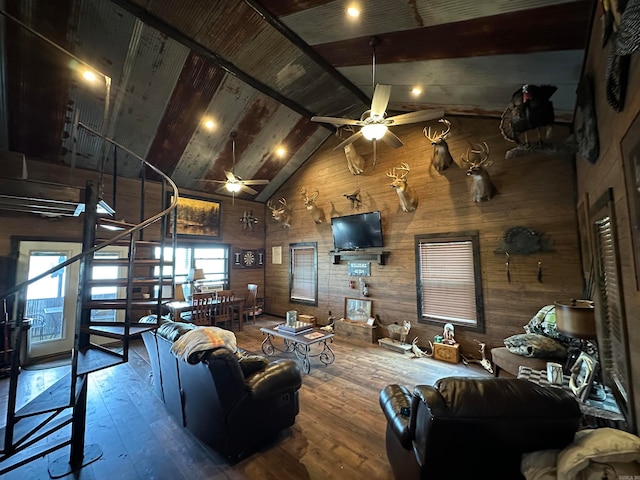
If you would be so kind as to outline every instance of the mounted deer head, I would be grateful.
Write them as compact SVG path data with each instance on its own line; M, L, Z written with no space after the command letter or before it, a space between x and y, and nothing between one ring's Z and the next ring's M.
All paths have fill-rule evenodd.
M285 198L281 198L279 201L280 205L279 207L274 207L272 202L270 199L267 203L267 207L271 210L273 219L281 223L284 228L290 228L290 217L287 211L287 204Z
M310 213L315 223L319 224L324 222L325 217L323 209L317 206L316 202L319 192L316 188L314 195L310 197L307 194L307 188L303 186L300 193L303 197L305 206Z
M476 202L487 201L491 199L496 192L486 168L490 166L493 162L488 160L489 156L489 146L484 142L481 144L477 144L477 149L467 149L466 153L462 155L462 161L470 166L469 167L466 174L471 177L473 181L471 193L472 193L472 199ZM474 160L469 159L471 153L475 156Z
M352 175L357 175L361 174L364 170L365 161L363 157L357 152L353 144L349 144L344 147L344 150L347 161L348 168Z
M453 159L449 151L448 145L445 139L449 134L451 127L451 123L442 117L439 122L443 123L448 127L441 132L435 132L432 136L430 127L423 130L425 136L431 143L434 146L432 164L437 171L441 173L448 168L453 163Z
M403 171L400 175L396 174L396 167L392 170L388 170L387 176L395 180L389 185L397 190L396 191L399 198L401 207L404 212L411 212L415 211L418 201L417 194L408 186L406 178L410 170L409 165L403 161L397 170Z

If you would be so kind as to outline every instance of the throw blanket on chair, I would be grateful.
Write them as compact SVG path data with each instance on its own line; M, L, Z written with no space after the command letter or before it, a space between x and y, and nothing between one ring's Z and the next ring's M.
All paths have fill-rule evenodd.
M237 350L236 338L233 332L217 327L201 327L189 331L176 340L172 345L171 352L179 359L191 364L197 364L202 358L205 353L210 350L221 347L227 348L234 354Z

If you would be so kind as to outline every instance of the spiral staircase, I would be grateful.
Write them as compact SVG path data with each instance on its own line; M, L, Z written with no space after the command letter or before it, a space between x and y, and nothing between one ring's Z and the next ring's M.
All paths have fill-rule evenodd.
M167 301L162 292L172 292L174 284L173 268L164 268L172 263L164 260L164 254L155 259L154 250L159 246L162 253L169 242L175 249L176 238L152 242L144 240L144 229L159 222L162 232L166 222L171 221L179 195L175 184L168 176L138 156L141 161L141 172L149 168L162 178L163 199L172 198L172 203L156 209L158 213L135 224L119 222L98 213L98 204L104 204L95 181L88 181L84 189L78 189L78 196L84 195L83 205L76 205L76 211L84 209L82 253L63 262L49 270L0 294L0 303L12 305L13 319L5 319L12 329L10 345L9 390L5 428L0 429L0 478L5 474L64 447L70 446L70 454L49 463L49 473L52 478L59 478L99 458L102 454L99 445L85 445L88 376L92 373L128 362L130 342L144 332L158 327L158 324L139 323L133 318L134 312L142 310L154 312L159 319L163 302ZM31 321L24 317L26 290L29 285L76 262L80 265L79 289L75 317L74 344L69 374L36 396L28 403L16 409L17 395L20 378L20 360ZM128 246L128 257L115 259L93 258L97 252L111 245ZM114 280L91 279L93 266L117 266L122 275ZM92 321L93 310L123 310L122 321ZM121 298L109 299L92 298L92 287L116 286ZM106 240L98 240L97 233L100 225L110 226L114 235ZM23 203L16 195L14 211L30 211L23 205L34 205L33 197ZM154 299L138 298L141 287L159 292ZM140 180L140 211L144 213L144 173ZM58 201L54 198L40 198L38 209ZM157 266L160 272L172 271L172 275L152 275ZM53 186L48 191L57 191Z

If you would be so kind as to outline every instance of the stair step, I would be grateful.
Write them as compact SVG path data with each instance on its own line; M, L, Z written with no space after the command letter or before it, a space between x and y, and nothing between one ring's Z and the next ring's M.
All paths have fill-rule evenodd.
M81 327L81 332L117 339L123 339L126 337L125 332L125 325L121 323L114 324L112 323L108 325L98 325L94 324L86 325ZM140 335L145 332L153 330L157 328L157 325L153 324L146 324L132 323L129 327L129 337L132 337Z
M47 437L56 431L64 427L72 422L72 411L62 412L45 424L41 425L45 420L51 416L44 413L37 415L24 418L15 424L13 434L14 446L19 449L21 447L17 443L24 444L26 440L31 440L31 437ZM0 453L5 453L5 435L6 427L0 428ZM52 445L47 443L46 448L51 449ZM63 443L68 443L68 440L62 440ZM0 455L0 463L4 460ZM3 467L8 467L8 465L3 465Z
M86 283L91 286L127 286L128 282L128 278L118 278L114 279L96 279L90 280ZM151 286L158 285L159 281L158 277L137 277L132 280L132 284L135 286ZM167 276L162 279L162 285L170 285L174 282L172 277Z
M111 259L107 258L94 258L92 262L94 266L128 266L129 262L129 258L123 257L125 258L115 258ZM150 258L136 258L133 262L135 266L158 266L160 263L160 259ZM165 260L164 265L167 266L171 265L171 263Z
M60 379L50 387L22 407L16 411L16 418L20 418L63 409L71 406L70 392L71 388L71 377L70 373Z
M107 228L107 229L120 230L126 230L137 226L137 224L132 224L127 222L104 217L100 217L97 222L98 224Z
M110 299L90 300L83 303L83 308L87 309L102 310L121 310L127 308L127 300L123 298L121 299ZM130 301L132 306L140 309L152 309L158 305L158 299L135 299ZM161 303L171 300L168 298Z
M77 371L78 375L82 375L107 368L124 363L124 360L122 354L106 350L95 345L91 345L78 351L78 364Z

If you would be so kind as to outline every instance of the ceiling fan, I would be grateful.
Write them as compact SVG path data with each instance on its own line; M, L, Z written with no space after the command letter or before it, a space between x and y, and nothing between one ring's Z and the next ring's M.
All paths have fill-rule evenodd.
M334 148L337 150L343 148L362 137L373 142L374 160L375 164L376 141L381 140L395 148L403 147L403 142L394 134L387 127L432 120L444 116L444 110L440 109L423 110L401 114L390 117L385 116L391 92L391 85L375 84L375 47L379 42L378 37L371 37L369 43L373 51L373 60L372 67L374 91L370 110L365 111L359 120L320 116L313 116L310 121L332 124L338 126L348 125L363 127Z
M269 183L269 180L264 179L248 180L244 180L239 176L235 174L235 139L237 135L237 132L233 131L229 134L232 139L232 152L233 162L231 171L225 170L226 180L200 180L206 182L222 183L229 192L235 197L235 194L241 191L254 195L258 193L256 190L247 185L265 185Z

